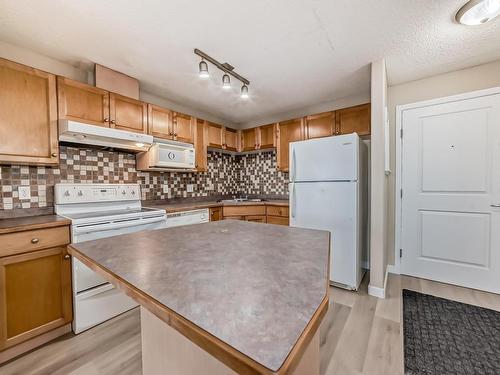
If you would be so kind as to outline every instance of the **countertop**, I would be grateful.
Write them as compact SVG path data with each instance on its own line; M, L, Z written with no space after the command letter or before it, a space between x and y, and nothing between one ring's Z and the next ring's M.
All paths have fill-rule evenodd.
M71 221L67 219L57 215L43 215L39 216L33 216L14 218L0 219L0 234L16 232L28 230L46 228L70 225Z
M267 200L258 202L253 201L235 202L222 202L217 200L189 201L181 202L183 201L169 202L162 201L154 202L149 201L143 204L144 207L152 207L165 209L167 213L193 210L206 208L226 206L262 205L271 206L289 206L289 200L269 199L271 200Z
M150 231L146 231L69 245L70 253L96 271L172 327L225 363L243 356L249 363L256 363L273 373L286 366L307 342L307 337L316 331L328 305L329 232L324 231L228 220ZM210 338L209 344L217 349L207 346L206 332Z

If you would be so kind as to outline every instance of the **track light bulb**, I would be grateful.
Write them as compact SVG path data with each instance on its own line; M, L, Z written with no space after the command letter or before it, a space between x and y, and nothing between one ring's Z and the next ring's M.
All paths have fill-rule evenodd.
M208 64L202 59L199 64L199 77L202 78L208 78L209 76L208 68Z
M241 88L241 98L245 99L249 97L248 92L248 86L245 84L243 84Z
M225 89L230 89L231 85L230 84L230 78L228 74L226 72L222 77L222 83L223 83L222 87Z

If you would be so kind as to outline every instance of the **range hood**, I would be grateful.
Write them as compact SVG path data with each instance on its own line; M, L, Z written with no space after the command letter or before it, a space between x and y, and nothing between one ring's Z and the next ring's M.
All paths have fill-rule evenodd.
M153 142L153 137L149 135L131 132L77 122L69 120L59 120L59 141L101 146L110 147L120 149L136 151L147 151Z

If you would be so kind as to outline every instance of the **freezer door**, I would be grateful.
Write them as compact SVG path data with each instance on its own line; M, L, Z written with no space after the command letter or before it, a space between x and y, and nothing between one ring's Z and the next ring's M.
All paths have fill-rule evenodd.
M331 231L330 272L330 282L342 284L352 289L357 289L358 272L361 272L359 240L357 240L357 182L315 182L313 183L298 183L290 184L290 226L326 230Z
M328 137L295 142L290 143L290 158L291 162L290 171L290 182L329 181L350 181L357 180L358 176L358 160L359 144L360 140L357 133L347 135Z

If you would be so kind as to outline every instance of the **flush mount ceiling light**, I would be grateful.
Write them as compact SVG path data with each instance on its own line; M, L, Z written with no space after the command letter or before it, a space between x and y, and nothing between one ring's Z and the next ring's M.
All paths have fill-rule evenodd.
M224 73L223 77L222 75L222 79L223 85L221 86L225 89L230 89L231 85L230 84L230 76L226 73Z
M457 13L455 18L457 22L462 24L471 26L476 25L480 25L492 20L500 14L500 0L469 0Z
M205 78L209 77L207 61L214 65L224 73L222 77L222 86L224 89L228 89L231 87L230 80L230 76L232 76L244 84L241 89L241 98L248 98L248 93L249 91L248 86L250 83L246 78L240 75L234 71L234 67L228 63L221 63L216 60L205 53L198 49L194 49L194 53L199 56L200 56L202 60L199 64L199 75L201 78Z
M208 78L209 76L208 68L208 64L202 59L199 64L199 77L202 78Z

